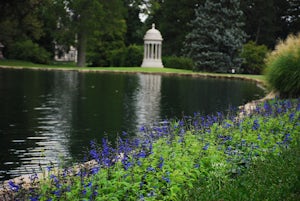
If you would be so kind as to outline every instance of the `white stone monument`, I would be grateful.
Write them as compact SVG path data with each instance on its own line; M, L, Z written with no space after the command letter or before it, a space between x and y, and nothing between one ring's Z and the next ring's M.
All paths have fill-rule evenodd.
M149 29L146 33L144 37L144 55L143 62L141 66L142 67L155 67L162 68L164 67L162 63L161 56L162 50L161 52L162 47L162 43L163 39L160 32L156 29L155 28L155 24L152 24L152 29Z

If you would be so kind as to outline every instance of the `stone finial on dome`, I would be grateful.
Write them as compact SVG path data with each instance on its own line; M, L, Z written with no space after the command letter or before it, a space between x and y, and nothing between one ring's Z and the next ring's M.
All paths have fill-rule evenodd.
M160 31L155 28L155 24L153 22L152 27L152 29L149 29L146 33L144 37L144 39L145 41L150 40L155 40L162 41L163 39L161 35Z

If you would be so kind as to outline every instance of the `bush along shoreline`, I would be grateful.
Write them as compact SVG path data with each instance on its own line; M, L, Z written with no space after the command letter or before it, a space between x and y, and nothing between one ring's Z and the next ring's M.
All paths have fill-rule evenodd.
M300 134L300 99L287 100L273 99L259 104L250 114L246 113L242 118L236 118L241 111L236 111L226 116L221 113L206 116L196 113L192 116L187 116L181 119L166 121L149 126L145 126L140 129L139 138L131 139L121 138L117 139L117 146L113 148L105 138L100 145L92 141L89 154L96 163L92 167L81 166L74 169L63 169L57 172L49 166L45 172L45 179L38 179L36 174L30 177L31 185L26 188L21 184L9 181L1 200L102 200L250 200L283 200L280 194L273 199L266 193L257 198L249 197L256 193L248 193L241 189L246 187L240 184L246 181L240 179L245 177L258 166L262 166L272 160L276 161L280 156L284 162L284 154L292 150L299 150ZM299 184L300 172L292 174L292 178L284 182L287 189ZM233 191L238 195L228 198L224 190L229 189L236 181L240 181ZM282 186L274 186L270 184L262 191L267 191L272 188L277 192ZM300 192L295 192L295 196L300 195ZM255 186L255 179L251 184Z

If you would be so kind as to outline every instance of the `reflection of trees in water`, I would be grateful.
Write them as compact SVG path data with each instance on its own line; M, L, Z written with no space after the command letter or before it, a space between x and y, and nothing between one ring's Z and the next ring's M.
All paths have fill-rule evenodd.
M28 115L34 125L28 125L28 130L33 132L28 134L25 140L26 142L19 150L15 148L14 153L18 157L21 162L16 162L20 165L8 171L13 175L18 173L22 174L34 171L40 171L40 166L45 167L51 163L57 164L59 162L64 162L60 157L67 159L70 158L69 147L69 136L72 126L72 122L74 97L76 97L76 87L78 80L78 73L72 72L65 73L59 72L55 72L52 74L47 74L53 76L53 79L47 79L47 82L35 82L35 87L31 88L32 92L32 98L40 101L34 108L27 108L31 111Z

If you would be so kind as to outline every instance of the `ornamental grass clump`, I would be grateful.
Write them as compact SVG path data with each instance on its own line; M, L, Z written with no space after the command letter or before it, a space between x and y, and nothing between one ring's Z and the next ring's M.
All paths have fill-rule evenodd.
M300 33L297 35L289 35L285 41L280 41L275 48L275 50L270 54L268 56L266 60L266 65L267 67L266 72L267 80L271 88L272 89L280 93L282 97L300 97Z
M40 181L39 186L24 193L18 184L10 183L11 188L17 193L22 192L24 194L15 194L14 200L47 200L55 201L62 200L141 200L226 200L226 193L222 194L225 189L229 189L232 183L251 170L258 161L267 161L270 156L275 157L292 148L299 146L300 136L300 99L291 101L273 100L259 105L254 112L243 118L236 118L236 115L226 117L220 113L204 116L198 113L191 116L186 116L180 120L166 121L153 125L141 127L139 137L135 139L118 139L115 148L110 147L108 141L104 139L101 146L92 141L89 156L96 161L96 165L88 168L83 166L79 169L67 169L55 173L51 168L47 169L49 178ZM289 179L285 185L292 187L295 183L295 179ZM264 188L265 192L270 188L276 189L281 187L270 184ZM241 197L245 200L251 200L245 192ZM238 185L235 191L240 192ZM279 192L277 196L283 196ZM268 200L264 196L262 200Z

